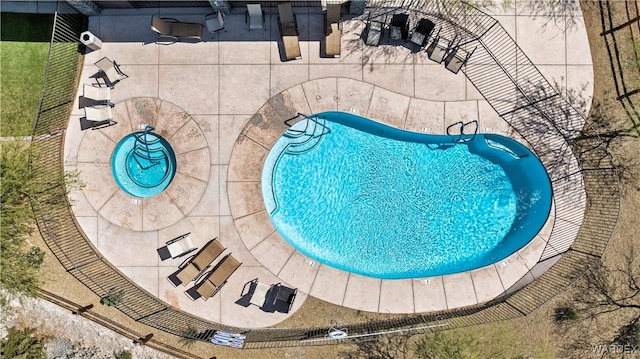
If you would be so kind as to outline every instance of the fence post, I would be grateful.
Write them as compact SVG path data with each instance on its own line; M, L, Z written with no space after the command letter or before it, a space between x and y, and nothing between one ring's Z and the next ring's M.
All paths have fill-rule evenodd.
M144 337L143 338L139 338L136 340L134 340L134 343L137 344L144 345L153 337L153 333L149 333L151 334L148 334Z
M82 307L74 311L71 312L75 315L81 314L93 308L94 306L93 304L89 304L89 305Z

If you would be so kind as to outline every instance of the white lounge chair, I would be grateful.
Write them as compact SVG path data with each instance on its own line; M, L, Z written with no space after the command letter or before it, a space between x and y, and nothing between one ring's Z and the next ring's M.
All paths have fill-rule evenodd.
M173 239L167 242L166 241L166 245L158 249L157 251L162 261L171 258L178 258L184 256L189 253L194 251L198 248L194 246L194 245L190 237L189 238L190 232Z
M129 77L122 71L117 63L113 61L106 57L103 58L94 63L99 69L103 79L106 85L110 87L114 87L116 83Z
M83 94L79 102L81 107L101 107L108 106L112 107L115 105L110 102L110 97L111 87L101 87L88 84L83 84Z
M85 130L89 128L94 130L110 126L116 124L117 122L113 120L113 118L110 106L106 106L102 107L84 107L85 116L80 119L81 130Z
M264 26L264 13L262 9L260 4L247 4L247 10L245 20L247 22L249 30L256 29L262 29L266 31L266 29Z

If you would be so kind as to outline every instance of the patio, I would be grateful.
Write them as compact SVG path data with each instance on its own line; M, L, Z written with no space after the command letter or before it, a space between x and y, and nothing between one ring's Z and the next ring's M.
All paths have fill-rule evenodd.
M262 160L279 134L275 127L261 132L252 117L273 107L276 101L289 111L312 113L330 109L354 112L407 130L443 134L447 125L461 120L479 119L481 132L493 132L518 138L461 73L455 75L429 60L424 52L415 53L403 46L367 47L360 38L365 23L357 19L344 21L341 58L320 58L320 40L323 35L323 18L319 8L295 8L300 34L302 59L282 63L276 15L267 10L265 30L248 30L241 9L225 17L225 32L205 33L202 43L155 44L156 35L150 28L151 15L158 13L185 21L203 23L204 12L193 9L120 12L108 10L90 20L90 30L104 42L103 48L86 55L81 83L92 83L97 68L92 64L104 56L116 60L130 77L117 84L111 93L117 125L97 131L80 131L79 119L84 112L76 106L67 132L65 150L65 170L79 170L86 187L70 194L76 218L95 246L105 257L140 286L175 307L221 324L250 328L276 325L301 307L308 294L336 304L373 312L411 313L465 306L489 300L516 282L537 261L555 220L553 212L544 230L528 246L501 263L470 272L428 279L385 281L349 274L311 261L286 244L273 229L262 205L259 183ZM179 171L164 200L157 198L135 201L118 189L110 176L110 154L120 137L150 122L149 118L137 117L136 98L158 98L154 113L161 113L166 107L183 109L188 115L180 127L169 121L155 128L179 150ZM553 28L539 30L546 17L528 15L524 9L511 9L496 16L552 84L556 82L569 92L580 92L588 100L592 91L592 71L588 45L582 22L563 35ZM156 252L166 241L190 231L197 247L216 237L242 264L219 293L207 301L193 301L182 293L187 287L174 288L166 279L185 258L161 261ZM265 313L255 306L246 307L236 304L244 285L255 278L269 284L280 283L300 289L290 313Z

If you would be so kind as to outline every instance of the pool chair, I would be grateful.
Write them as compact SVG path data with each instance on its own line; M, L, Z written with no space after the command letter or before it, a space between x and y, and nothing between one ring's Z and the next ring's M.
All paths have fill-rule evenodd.
M417 45L421 48L426 44L435 26L433 22L427 19L422 18L412 32L409 41Z
M246 283L241 295L242 297L249 296L249 302L246 306L252 304L258 307L263 310L265 310L266 299L270 290L273 286L262 283L257 279L255 279L247 283ZM245 290L248 283L249 285L249 290L245 295Z
M372 20L368 20L366 27L367 28L366 33L365 44L371 46L378 46L382 37L384 26L384 22Z
M176 19L170 18L162 18L154 15L152 16L151 29L158 34L158 38L167 38L173 40L173 42L178 41L183 38L190 39L194 39L200 41L202 40L203 25L198 23L181 22Z
M297 289L287 287L280 284L275 285L276 294L274 303L274 307L276 311L283 313L289 313L290 310L295 299L297 293Z
M94 63L99 69L101 77L102 77L106 85L107 86L113 88L115 84L124 79L129 77L122 71L117 63L113 61L106 57L103 58Z
M391 20L389 28L389 40L406 40L408 36L409 26L409 15L404 13L399 14L394 14Z
M288 60L301 59L301 53L298 36L297 20L293 12L291 3L278 4L278 24L283 43L285 59Z
M224 15L219 11L216 13L212 13L205 16L205 23L208 31L212 34L218 31L224 30Z
M159 255L161 260L165 260L171 258L173 259L182 257L196 250L198 248L194 246L190 236L190 232L173 239L167 242L165 246L157 249Z
M198 283L194 287L197 294L206 301L208 299L216 294L226 283L229 277L240 267L241 263L229 254L228 254ZM188 295L191 295L190 291L186 291Z
M327 9L324 15L325 19L325 32L324 51L327 57L340 57L341 51L341 25L340 21L341 17L341 4L328 4Z
M447 69L455 74L457 74L461 68L465 65L475 49L469 52L465 50L459 46L457 46L450 51L444 60L445 66Z
M262 9L260 4L247 4L247 9L245 17L245 21L247 24L249 30L258 29L263 29L264 31L268 30L264 27L264 13Z
M169 281L175 286L180 284L185 285L199 277L225 249L215 238L209 242L188 261L184 265L180 267L178 271L168 277Z
M113 118L110 106L105 106L103 107L84 107L85 116L80 119L81 130L86 130L90 128L93 130L99 129L111 126L117 124L117 122L113 120Z
M96 107L94 108L109 106L113 108L114 104L110 102L110 96L111 88L107 87L103 87L87 84L83 84L83 93L79 100L79 108L90 107Z
M442 63L442 62L449 51L451 46L452 42L447 39L441 37L437 35L433 42L427 47L426 51L429 59L438 63Z

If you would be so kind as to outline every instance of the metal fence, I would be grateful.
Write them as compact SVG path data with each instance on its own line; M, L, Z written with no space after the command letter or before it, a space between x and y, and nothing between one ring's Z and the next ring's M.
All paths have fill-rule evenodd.
M134 320L166 332L198 340L209 340L218 329L246 333L245 348L255 348L356 342L374 335L400 331L420 332L456 328L519 317L531 313L566 288L600 258L611 236L617 220L620 203L620 192L617 174L610 155L596 131L590 126L584 127L585 120L538 71L498 22L482 12L459 1L442 1L369 1L369 10L373 15L399 11L410 12L413 20L426 16L435 22L443 35L459 39L461 45L476 49L463 72L501 117L511 125L532 147L548 169L554 192L556 222L541 259L522 279L500 297L484 304L462 309L401 316L392 319L345 325L350 337L342 339L327 338L328 327L269 329L232 328L204 320L171 307L135 284L102 257L78 226L70 207L63 187L53 184L45 191L33 197L33 206L39 230L50 249L67 271L100 297L116 292L124 293L124 300L115 307ZM45 83L39 110L34 126L32 146L32 167L38 179L52 184L63 177L63 131L69 121L82 62L78 44L79 34L87 28L87 18L63 2L59 2L55 18ZM585 196L587 200L584 210L574 204ZM577 161L566 161L575 157Z

